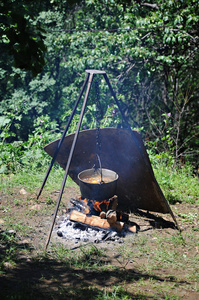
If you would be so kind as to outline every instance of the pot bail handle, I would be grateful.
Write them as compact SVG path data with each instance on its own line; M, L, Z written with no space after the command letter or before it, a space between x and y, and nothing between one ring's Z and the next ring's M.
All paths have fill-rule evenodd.
M100 158L98 154L96 154L95 161L93 168L96 170L98 169L96 166L96 160L98 160L100 172L101 178L100 184L103 184L104 182L102 178L102 169L101 162Z

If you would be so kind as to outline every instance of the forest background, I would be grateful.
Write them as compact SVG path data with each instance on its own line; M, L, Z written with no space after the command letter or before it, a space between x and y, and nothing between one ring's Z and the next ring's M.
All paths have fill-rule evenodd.
M86 75L85 69L97 69L106 71L132 129L140 131L151 159L153 163L160 159L165 163L177 166L189 166L198 175L199 89L199 1L174 1L139 1L101 0L69 1L61 0L37 1L12 1L2 0L0 6L0 45L1 49L0 66L0 173L5 174L17 172L22 169L29 170L42 168L50 160L43 150L43 146L61 136L78 96ZM104 80L98 78L93 85L81 129L96 128L96 115L100 120L101 127L113 126L120 127L124 125L117 107ZM68 133L75 131L81 108L80 105ZM96 85L99 87L100 108L96 104Z

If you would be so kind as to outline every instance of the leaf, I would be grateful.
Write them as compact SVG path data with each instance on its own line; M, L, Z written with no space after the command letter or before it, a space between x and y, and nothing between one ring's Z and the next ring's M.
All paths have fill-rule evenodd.
M6 173L8 169L7 169L6 165L2 165L0 168L0 174L2 174Z
M5 126L11 122L11 119L8 118L4 116L0 116L0 127L4 127Z

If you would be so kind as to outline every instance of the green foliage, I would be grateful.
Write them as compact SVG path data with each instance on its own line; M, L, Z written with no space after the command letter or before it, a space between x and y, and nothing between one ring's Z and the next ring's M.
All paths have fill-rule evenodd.
M1 48L6 52L13 57L14 67L26 70L31 70L34 76L35 75L41 72L45 63L43 56L43 53L46 49L44 42L44 37L41 30L40 26L33 27L31 18L32 12L31 13L32 6L28 1L24 1L21 3L18 1L6 1L1 1L0 9L1 25L0 30L1 44ZM38 4L38 1L33 1L37 4ZM34 6L34 10L36 9Z
M15 170L20 166L21 162L27 166L29 160L32 169L31 150L36 157L44 157L39 148L43 144L39 138L39 128L36 122L43 116L48 116L49 127L55 123L57 124L57 132L61 132L70 115L85 78L85 69L101 69L106 71L131 127L135 129L142 128L141 132L151 153L165 156L165 160L170 162L174 160L177 166L181 160L190 161L197 167L198 147L198 99L199 88L198 83L199 75L198 36L199 10L197 1L158 1L154 4L137 1L89 1L49 1L42 3L36 0L19 3L15 1L3 1L0 7L1 11L2 24L0 28L2 55L0 61L0 77L2 81L0 97L0 119L2 160L0 170L4 172ZM123 121L106 84L103 78L99 80L101 109L100 120L101 126L123 126ZM92 86L87 109L82 124L82 129L92 128L96 126L97 105L95 88ZM80 111L79 107L68 132L75 132ZM29 72L25 72L20 69L30 70L38 74L34 79ZM47 142L55 137L52 133L52 138L46 136L42 141ZM12 67L13 57L9 55L8 50L14 56L15 68ZM22 162L20 156L24 154ZM9 167L9 156L11 163Z
M50 158L43 149L44 146L55 139L59 138L60 134L57 130L57 126L56 122L50 122L50 118L47 116L42 116L36 119L34 123L34 128L33 132L29 136L27 142L19 141L15 141L11 143L6 142L5 138L7 131L7 126L2 132L2 137L4 137L0 143L0 147L1 151L0 156L0 160L1 164L0 173L7 173L20 171L22 168L27 171L28 170L38 170L48 164L50 160Z
M21 158L21 162L23 166L27 169L29 168L34 170L35 169L39 169L48 164L49 162L49 158L46 154L43 149L44 146L55 139L59 138L61 133L57 133L57 126L56 122L50 122L50 118L47 116L41 116L41 118L37 118L35 121L34 128L35 128L32 134L30 134L28 140L24 145L24 153L22 157Z

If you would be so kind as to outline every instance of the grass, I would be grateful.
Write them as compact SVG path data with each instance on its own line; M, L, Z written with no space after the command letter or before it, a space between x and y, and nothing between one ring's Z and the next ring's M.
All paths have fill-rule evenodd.
M47 167L46 166L46 170L42 171L35 170L27 172L22 170L22 171L16 174L11 174L7 176L0 174L0 190L6 190L8 194L10 190L14 187L23 187L24 189L28 189L30 193L35 192L39 189L42 183L45 176L45 171L46 171L47 171ZM54 190L58 190L60 189L64 174L64 170L60 167L59 166L55 166L51 171L46 182L44 189L48 191ZM66 187L71 185L73 183L72 179L68 176L66 184Z
M130 294L124 288L120 286L114 286L113 288L112 286L112 291L108 291L106 288L99 294L101 295L97 295L96 299L105 300L110 300L115 299L115 300L119 299L124 300L130 300L132 299Z
M74 252L69 250L61 244L57 244L53 243L50 249L50 257L54 258L58 261L70 267L72 266L76 268L87 269L91 269L101 267L106 264L106 256L105 251L102 250L93 245L86 247L80 247L79 252L74 254Z
M189 167L175 168L171 165L167 165L164 163L157 163L159 164L154 164L153 168L154 170L155 176L164 194L166 199L172 204L179 202L194 204L199 204L199 185L198 178L192 174L192 169Z
M154 169L156 177L165 195L169 200L180 224L184 228L182 232L172 229L156 229L133 236L122 244L113 243L104 245L87 244L71 250L61 243L51 243L47 252L43 247L45 237L39 230L43 223L47 221L55 206L57 195L56 191L60 189L64 171L60 168L56 168L51 172L41 197L37 202L36 196L46 172L23 172L5 177L1 175L0 186L2 201L0 208L0 264L0 274L2 281L0 287L3 292L4 299L109 299L119 299L123 300L136 299L162 299L175 300L184 298L189 299L190 294L199 292L199 233L198 229L199 217L197 210L199 202L199 194L198 179L192 176L189 169L176 170L171 167L157 163ZM74 188L74 184L69 178L65 187ZM41 204L42 210L30 208L36 204ZM22 188L28 192L24 196L19 193ZM15 230L16 234L8 234L9 229Z

